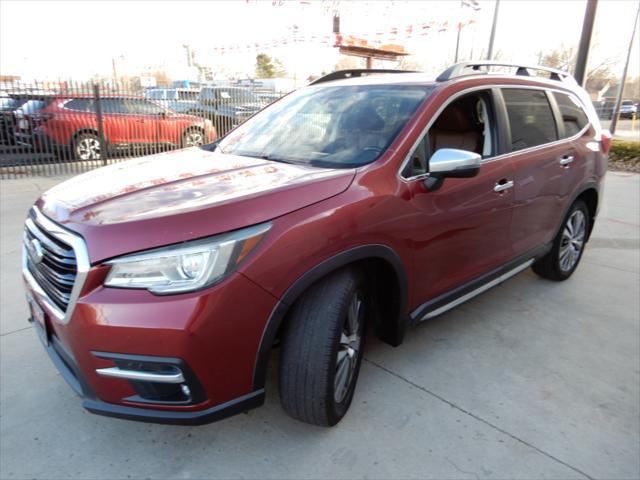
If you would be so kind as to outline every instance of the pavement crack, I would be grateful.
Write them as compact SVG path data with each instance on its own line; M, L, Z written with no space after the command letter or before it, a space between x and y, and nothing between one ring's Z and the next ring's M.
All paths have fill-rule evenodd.
M461 473L469 475L473 475L477 480L479 480L479 477L477 473L470 471L466 471L462 469L451 460L447 457L445 457L445 458L449 464L450 463L455 469Z
M0 337L8 336L9 335L23 331L33 328L30 326L26 326L26 327L8 332L6 332L2 334L0 334Z
M437 399L453 408L478 421L545 456L550 459L559 463L590 480L594 480L594 478L586 473L536 446L524 440L481 417L471 412L448 400L440 395L429 390L417 384L397 373L367 358L363 358L364 361L407 383L417 389ZM463 473L467 473L474 474L471 472L464 472L460 470ZM457 468L452 462L453 466Z

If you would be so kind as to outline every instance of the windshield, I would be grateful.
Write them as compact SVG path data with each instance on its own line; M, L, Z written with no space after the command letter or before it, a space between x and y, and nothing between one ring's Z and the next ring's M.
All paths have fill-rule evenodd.
M29 100L19 109L23 114L30 115L34 114L46 106L45 102L41 100Z
M433 87L398 85L365 85L357 86L313 87L300 90L291 94L255 115L220 141L219 150L223 153L262 158L293 163L300 163L328 167L348 168L363 165L374 161L385 151L408 120L431 91Z

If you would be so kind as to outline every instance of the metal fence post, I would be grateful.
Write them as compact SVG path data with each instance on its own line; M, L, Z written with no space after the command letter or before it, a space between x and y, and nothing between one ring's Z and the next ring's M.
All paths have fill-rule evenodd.
M94 92L95 107L97 119L98 130L98 134L100 141L100 156L101 156L103 165L107 165L107 147L104 134L103 127L102 107L100 95L100 88L99 84L95 83L93 87Z

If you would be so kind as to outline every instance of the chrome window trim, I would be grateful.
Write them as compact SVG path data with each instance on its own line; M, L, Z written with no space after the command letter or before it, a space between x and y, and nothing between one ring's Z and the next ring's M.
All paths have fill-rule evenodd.
M27 264L27 254L26 247L22 247L22 273L32 291L39 299L53 314L53 318L61 324L67 324L73 314L77 300L84 285L90 267L90 263L85 241L78 235L73 233L49 219L40 212L38 208L34 206L31 210L33 212L34 220L29 217L25 223L29 221L34 222L51 235L70 246L73 250L76 257L77 271L75 280L65 312L62 311L50 298L38 283L28 269Z
M573 92L556 88L550 87L526 85L498 84L491 84L489 85L477 86L468 88L460 91L449 97L438 109L421 132L401 164L397 174L400 180L407 182L424 179L429 177L429 172L411 177L404 177L402 173L423 138L444 109L459 97L472 92L484 90L490 91L495 88L504 89L509 88L539 90L545 92L556 92L566 94L578 100L589 121L585 127L573 136L561 139L555 141L516 151L504 153L493 157L482 159L481 164L489 163L495 161L502 160L518 154L532 152L564 142L575 140L583 135L593 123L593 119L581 98Z

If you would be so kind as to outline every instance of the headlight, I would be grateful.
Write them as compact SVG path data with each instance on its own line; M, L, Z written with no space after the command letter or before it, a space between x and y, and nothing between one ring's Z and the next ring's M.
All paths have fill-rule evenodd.
M209 286L223 278L235 269L246 256L255 248L271 226L270 222L233 232L169 247L160 248L137 254L124 256L107 262L111 269L104 283L105 286L135 289L146 289L153 293L164 294L188 292Z

